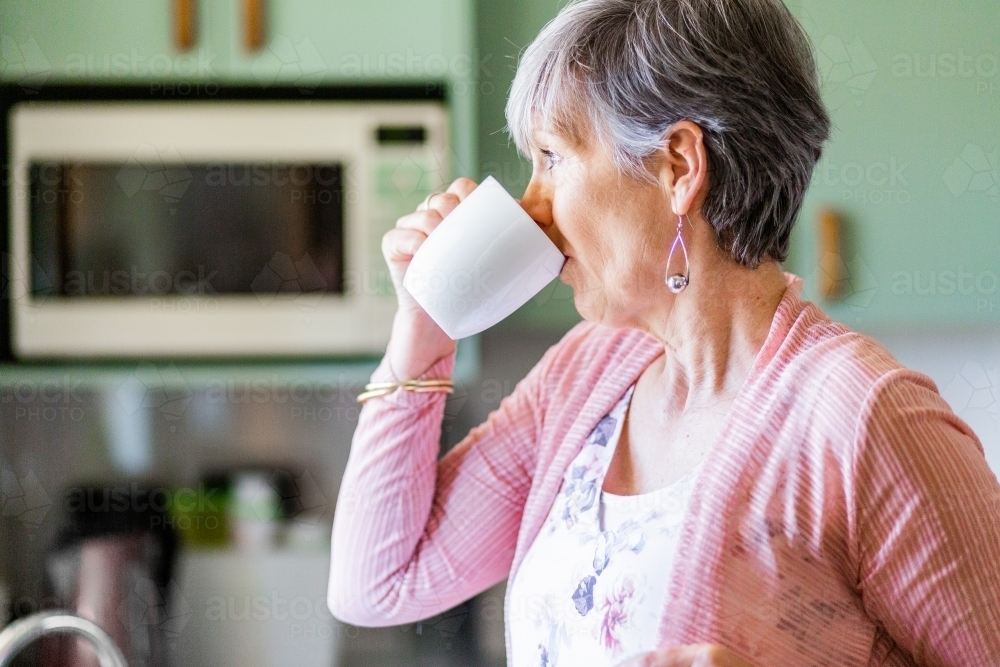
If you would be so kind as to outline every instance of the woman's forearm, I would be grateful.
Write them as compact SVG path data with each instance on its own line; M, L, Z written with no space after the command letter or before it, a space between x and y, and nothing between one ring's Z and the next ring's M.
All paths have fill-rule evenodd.
M577 331L549 350L483 423L474 428L440 460L436 460L445 400L444 394L400 391L368 401L362 409L337 504L333 530L329 603L335 617L357 625L384 626L420 620L444 611L496 584L509 574L525 504L537 461L539 430L551 391L545 388L547 375L566 343L583 332ZM455 360L452 353L425 370L424 377L449 377ZM377 381L389 373L386 357L372 378Z
M433 587L422 587L407 573L424 530L434 496L440 431L445 401L444 393L417 393L398 390L392 394L367 401L361 411L337 502L332 537L331 571L328 599L332 611L341 620L365 626L389 625L421 618L430 601L424 598L425 594L433 595ZM425 373L450 378L454 354L443 357L426 369ZM387 356L372 377L373 381L384 381L390 374Z

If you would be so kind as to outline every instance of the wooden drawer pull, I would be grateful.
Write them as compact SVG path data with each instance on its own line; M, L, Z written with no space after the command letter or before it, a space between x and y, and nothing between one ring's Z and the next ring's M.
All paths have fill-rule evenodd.
M819 211L818 218L817 233L820 283L819 288L820 294L823 299L832 300L840 298L845 292L847 278L843 256L843 218L837 211L831 208L824 208Z
M244 46L247 51L255 51L259 49L263 46L265 39L264 12L265 14L264 0L243 0L244 36Z
M196 36L195 31L195 17L196 11L195 4L195 0L173 0L174 38L175 48L180 51L186 51L192 48L194 44Z

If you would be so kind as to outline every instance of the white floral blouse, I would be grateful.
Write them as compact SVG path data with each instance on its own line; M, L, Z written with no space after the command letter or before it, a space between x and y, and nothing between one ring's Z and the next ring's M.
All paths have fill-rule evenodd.
M634 496L617 496L601 491L633 390L632 385L607 415L600 420L566 471L557 499L510 585L509 631L512 644L512 667L611 667L631 656L655 649L662 603L685 508L701 464L675 483L653 492Z

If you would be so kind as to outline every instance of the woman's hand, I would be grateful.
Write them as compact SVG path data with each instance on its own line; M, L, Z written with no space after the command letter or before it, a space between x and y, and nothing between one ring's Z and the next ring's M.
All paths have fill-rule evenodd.
M718 644L694 644L678 647L662 649L637 656L615 667L754 667L728 649Z
M438 360L454 351L456 343L442 331L406 290L402 283L403 277L414 254L428 236L441 222L477 185L472 179L459 178L450 185L446 192L433 195L413 213L401 217L394 228L382 237L382 252L387 263L399 306L394 320L389 349L391 369L398 380L415 379Z
M445 192L432 194L426 201L427 207L422 203L415 212L404 216L398 219L394 228L386 233L382 239L382 252L387 263L400 308L406 312L423 311L402 285L403 276L414 254L427 237L441 222L477 185L473 180L466 178L459 178L452 183Z

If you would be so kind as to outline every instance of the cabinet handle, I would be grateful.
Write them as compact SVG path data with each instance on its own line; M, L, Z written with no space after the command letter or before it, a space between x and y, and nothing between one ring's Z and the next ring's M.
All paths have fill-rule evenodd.
M833 300L837 299L843 294L847 277L843 257L843 218L837 211L828 207L820 210L818 216L817 232L820 282L819 289L822 299Z
M174 38L175 48L180 51L186 51L193 47L195 39L195 0L173 0L174 28Z
M264 0L243 0L244 36L244 45L247 51L255 51L261 48L264 43Z

